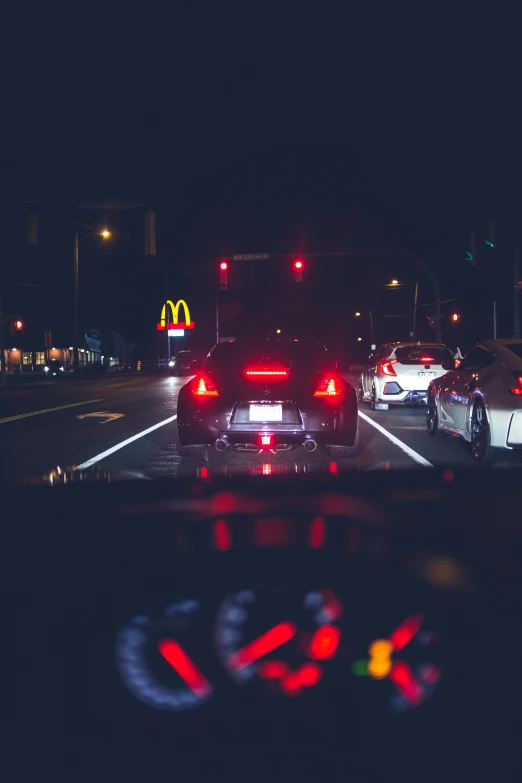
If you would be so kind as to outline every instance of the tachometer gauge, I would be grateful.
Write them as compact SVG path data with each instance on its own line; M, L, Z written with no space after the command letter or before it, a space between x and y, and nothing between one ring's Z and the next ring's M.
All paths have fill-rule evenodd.
M291 589L259 586L240 590L227 596L218 611L216 630L216 643L220 659L233 679L240 684L257 679L288 695L296 695L318 683L322 677L324 665L336 656L341 636L341 631L338 622L342 614L342 605L331 590L316 590L300 593Z
M441 676L441 668L436 661L437 652L435 646L438 641L437 634L425 627L425 617L421 614L412 614L398 625L387 638L378 638L371 641L368 647L368 657L354 662L352 666L353 673L360 676L366 676L375 680L388 680L391 684L390 705L394 711L401 712L412 709L423 703L434 691Z
M160 710L176 711L190 709L200 706L210 699L213 693L213 687L199 666L198 657L203 649L199 639L201 608L197 600L187 599L173 601L159 608L150 608L130 619L120 631L116 644L116 665L123 683L130 692L145 704Z

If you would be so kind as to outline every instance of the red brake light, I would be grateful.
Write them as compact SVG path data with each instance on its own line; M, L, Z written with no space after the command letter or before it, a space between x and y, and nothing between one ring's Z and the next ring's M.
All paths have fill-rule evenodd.
M250 370L246 370L246 376L250 377L267 376L285 377L289 374L287 370L275 369L268 369L256 370L252 369Z
M517 387L510 389L510 393L511 393L518 396L522 394L522 375L515 375L518 385Z
M213 383L210 379L204 377L200 377L195 386L192 392L197 396L216 397L220 395L219 394Z
M396 374L393 368L393 364L397 362L397 361L398 360L394 359L393 360L385 362L381 365L381 368L384 375L391 376L396 376Z
M261 446L265 447L269 447L272 446L272 437L273 436L264 434L260 438Z
M220 264L220 269L224 271L226 271L228 268L228 264L226 261L222 261Z
M341 396L341 388L338 380L331 376L326 376L321 382L318 388L314 393L314 397L337 397Z
M420 360L423 363L434 363L435 361L433 357L421 357Z

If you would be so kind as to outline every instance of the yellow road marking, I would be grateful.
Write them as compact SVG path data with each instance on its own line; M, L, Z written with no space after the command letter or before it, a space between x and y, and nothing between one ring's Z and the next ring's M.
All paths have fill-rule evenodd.
M35 411L30 412L9 417L0 420L0 424L1 424L20 419L42 414L61 410L82 405L86 405L103 401L103 398L99 399L96 399L74 403L69 404L52 408Z

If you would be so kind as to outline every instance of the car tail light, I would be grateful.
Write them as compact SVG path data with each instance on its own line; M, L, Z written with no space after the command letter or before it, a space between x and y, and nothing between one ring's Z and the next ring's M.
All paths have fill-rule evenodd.
M288 377L288 370L279 368L274 368L272 369L246 369L246 377L265 377L269 376L274 377Z
M389 376L396 376L396 373L393 368L393 364L397 363L397 359L393 359L393 360L382 363L381 368L383 374Z
M341 387L339 382L334 376L326 376L321 382L314 393L314 397L325 397L332 398L341 396Z
M215 397L220 396L213 382L207 377L200 377L197 381L195 386L193 392L196 396L203 397Z
M427 364L435 363L435 359L432 357L428 357L421 357L419 362Z
M272 442L272 436L268 434L262 434L260 437L260 445L263 447L270 447L273 445Z
M517 386L513 388L510 389L510 393L511 393L518 396L518 395L522 395L522 375L514 374L514 376L517 382Z

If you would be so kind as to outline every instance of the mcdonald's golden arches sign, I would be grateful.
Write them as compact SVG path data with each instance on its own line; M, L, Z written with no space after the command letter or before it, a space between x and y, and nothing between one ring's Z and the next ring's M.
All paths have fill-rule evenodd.
M160 321L157 325L157 329L162 331L166 329L170 330L175 329L195 329L195 323L191 321L189 309L185 301L180 299L175 305L170 299L164 304L162 308ZM179 310L181 306L185 317L185 321L179 321ZM167 322L169 307L172 320Z

